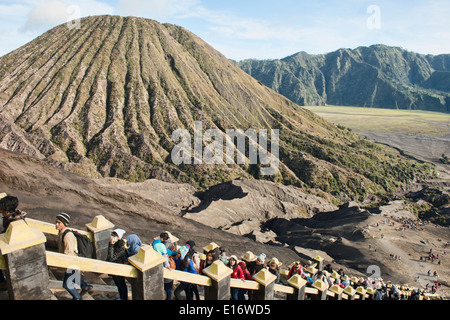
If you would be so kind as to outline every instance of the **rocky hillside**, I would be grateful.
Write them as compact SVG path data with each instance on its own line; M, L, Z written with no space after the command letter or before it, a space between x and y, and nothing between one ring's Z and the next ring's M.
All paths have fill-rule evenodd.
M375 45L368 47L360 47L354 50L344 49L321 55L311 55L304 52L300 52L280 60L245 60L238 63L241 68L264 84L282 94L300 105L338 105L385 108L416 109L444 112L450 112L450 54L436 56L413 53L400 48L381 45Z
M153 180L137 183L108 178L90 179L55 168L41 160L29 156L0 149L0 191L19 197L19 209L26 211L31 218L53 223L56 215L62 210L71 214L72 227L83 229L96 215L103 215L117 227L139 235L145 243L149 243L163 231L170 231L180 239L180 243L189 240L195 240L197 251L213 241L225 248L229 254L235 254L240 257L249 250L256 254L265 253L268 258L277 257L283 264L283 268L299 259L304 262L320 255L337 270L343 268L348 274L367 277L372 274L369 270L370 265L379 268L383 280L423 288L435 278L426 274L427 270L437 271L443 286L438 293L449 296L449 258L444 253L450 245L448 228L429 223L418 225L413 214L407 208L404 201L395 201L368 211L352 202L338 208L323 198L296 187L279 185L272 182L241 179L215 186L200 194L189 184L175 184ZM431 249L440 256L441 264L422 261L420 256L426 256ZM392 259L392 254L397 255L402 259Z
M194 121L202 121L203 129L217 129L224 134L227 129L278 129L280 133L280 172L265 179L288 185L315 188L334 195L337 201L389 195L405 190L410 182L432 175L432 167L403 158L397 151L372 143L309 112L257 81L192 33L180 27L141 18L110 16L95 16L81 19L81 29L70 29L65 25L58 26L20 48L0 58L0 148L25 153L60 168L94 178L113 177L138 182L153 178L168 182L180 182L203 188L238 178L260 178L260 165L250 165L247 152L245 165L174 165L170 155L177 142L172 141L172 133L178 129L185 129L194 136ZM209 144L203 140L203 148Z
M143 242L149 244L163 231L169 231L178 237L182 243L189 240L195 240L197 251L214 241L235 254L242 255L248 250L255 252L264 252L269 256L276 256L286 264L296 260L298 256L289 248L273 247L208 226L179 216L182 209L201 202L195 195L195 190L188 184L174 184L153 180L149 180L143 183L130 183L109 178L91 179L58 169L44 162L29 156L0 149L0 190L19 198L19 209L24 210L29 218L54 223L56 215L63 210L71 215L72 227L85 230L85 224L92 222L93 218L98 215L103 215L117 227L126 230L128 234L137 233ZM169 203L167 199L172 199Z

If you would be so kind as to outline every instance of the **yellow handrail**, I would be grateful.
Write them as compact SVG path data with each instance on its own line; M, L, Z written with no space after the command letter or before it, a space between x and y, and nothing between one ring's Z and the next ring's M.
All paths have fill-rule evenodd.
M258 290L260 289L260 285L258 282L250 280L244 280L244 281L240 279L231 279L230 282L230 286L236 288L246 289L251 290Z
M49 266L65 268L77 268L83 271L98 273L112 274L125 277L136 278L138 274L138 270L134 266L130 265L114 263L98 260L60 254L58 253L47 251L47 263ZM185 272L177 270L169 270L164 267L164 278L169 279L197 284L204 286L212 286L211 279L207 276ZM26 221L29 225L38 227L43 233L57 235L58 233L54 224L32 219L27 217ZM230 287L254 290L258 290L261 286L258 282L250 280L231 279L230 283ZM294 288L275 283L274 290L289 294L294 294ZM318 294L318 290L307 286L304 291L308 294ZM6 269L6 263L4 257L0 254L0 269ZM91 232L70 228L86 235L93 241L93 237ZM289 271L282 269L280 274L287 275ZM342 299L348 299L347 294L342 294ZM327 295L334 296L334 293L327 291ZM360 297L355 296L356 299ZM367 293L365 296L368 297Z
M212 282L210 278L206 276L177 270L171 270L164 268L164 278L167 279L175 280L185 282L196 284L204 286L212 286Z
M279 284L275 284L274 286L274 290L280 292L286 293L288 294L292 294L294 293L294 289L295 288L286 286Z
M75 256L67 255L54 252L46 251L47 265L53 267L77 269L88 272L101 273L112 274L125 277L136 278L138 277L138 272L136 268L130 265L124 264L115 263L92 259Z

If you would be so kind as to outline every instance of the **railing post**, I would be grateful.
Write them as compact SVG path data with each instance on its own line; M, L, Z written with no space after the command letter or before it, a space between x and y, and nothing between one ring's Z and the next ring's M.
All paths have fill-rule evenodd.
M150 245L143 245L140 249L137 254L129 258L128 260L132 265L138 269L138 277L135 279L130 279L132 286L132 300L164 300L164 275L163 264L165 260L164 256L155 251Z
M335 271L329 276L335 279L334 283L335 281L335 283L340 279L340 275Z
M342 294L344 291L344 289L338 285L332 285L329 291L333 292L335 294L334 298L331 299L333 300L342 300Z
M205 287L205 300L230 300L230 290L231 276L232 270L223 264L221 261L217 260L211 265L207 268L203 270L204 274L211 278L212 286L208 287Z
M377 291L377 289L373 288L367 288L366 292L369 296L368 300L373 300Z
M356 290L356 294L359 295L360 299L361 300L365 300L366 289L365 289L361 286L359 286Z
M318 271L322 271L324 267L323 265L324 263L324 259L322 257L318 256L317 255L314 259L317 263L316 269L317 267Z
M309 273L311 278L313 278L313 277L318 271L318 269L312 266L310 266L304 270Z
M354 300L355 298L356 290L350 286L348 286L344 289L344 293L347 294L348 298L348 300Z
M106 260L107 257L109 241L114 225L103 216L99 215L94 218L92 222L86 225L87 229L92 233L93 237L93 241L95 253L95 258L99 260Z
M260 285L260 289L253 292L253 300L273 300L274 298L274 288L276 277L275 275L271 273L268 269L264 268L264 269L260 270L257 274L253 276L254 280L256 280Z
M14 300L51 300L52 294L49 288L49 277L46 258L46 252L45 247L46 237L39 229L28 226L24 220L19 220L11 223L6 232L0 236L0 250L5 259L6 271L5 276L7 283L9 299Z
M311 295L311 300L326 300L327 298L327 293L328 285L324 282L321 280L317 280L317 281L313 283L312 287L318 290L318 294L316 295Z
M288 294L287 296L287 300L305 300L305 296L306 286L307 281L300 276L299 274L296 274L289 279L288 279L287 283L294 288L294 294Z

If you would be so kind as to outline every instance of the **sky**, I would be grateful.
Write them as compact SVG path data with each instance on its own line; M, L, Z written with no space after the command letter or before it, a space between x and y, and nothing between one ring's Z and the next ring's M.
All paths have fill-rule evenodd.
M0 0L0 57L16 49L57 25L83 23L79 19L86 16L103 15L137 16L156 20L162 23L171 23L184 27L207 42L227 57L234 60L253 59L279 59L303 51L312 54L321 54L331 52L341 48L354 48L376 44L382 44L399 47L423 54L436 54L450 53L450 0L318 0L314 1L292 0L239 0L218 1L214 0L14 0Z

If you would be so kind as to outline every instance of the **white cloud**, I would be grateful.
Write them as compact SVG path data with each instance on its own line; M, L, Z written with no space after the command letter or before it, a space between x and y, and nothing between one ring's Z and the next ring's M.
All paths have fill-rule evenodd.
M104 3L97 1L84 0L78 1L69 0L65 1L59 0L47 0L45 1L29 1L28 3L33 5L29 12L28 12L26 21L20 28L21 31L28 32L38 31L42 32L58 25L68 22L72 20L91 15L106 14L113 14L114 8Z
M133 16L149 18L157 20L161 22L178 14L182 14L189 11L201 1L198 0L120 0L117 6L117 14L124 16Z
M450 18L450 7L447 0L412 0L408 4L389 0L348 0L344 2L329 0L322 2L291 1L279 0L276 5L272 2L265 1L243 2L233 1L220 3L207 0L15 0L0 0L0 56L31 40L51 28L72 19L77 15L81 17L104 14L116 14L124 16L137 16L178 24L198 35L228 57L233 59L256 58L281 58L299 51L318 53L330 52L342 47L350 48L377 43L400 46L413 51L436 54L450 51ZM381 10L381 30L369 30L366 23L369 16L366 9L372 4L377 4ZM78 7L78 12L69 10Z
M49 0L51 1L41 2L37 3L29 13L27 16L27 20L25 24L21 28L22 31L30 31L39 30L43 28L47 28L61 24L68 21L69 14L68 11L69 6L68 4L58 0Z

